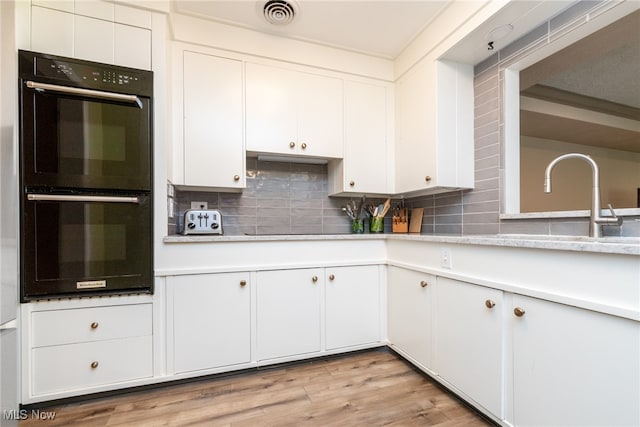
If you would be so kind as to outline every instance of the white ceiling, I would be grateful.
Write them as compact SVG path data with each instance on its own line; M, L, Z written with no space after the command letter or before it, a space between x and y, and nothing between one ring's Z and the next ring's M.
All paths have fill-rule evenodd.
M289 0L296 8L296 16L290 24L282 26L269 23L263 16L263 7L267 0L170 0L174 12L201 17L210 20L263 32L364 53L384 58L393 59L446 8L451 0ZM630 72L628 65L637 64L640 52L637 44L631 44L624 52L616 51L617 59L602 55L592 59L589 65L576 69L568 69L544 83L578 93L638 107L639 74L636 67ZM513 30L505 36L495 41L495 51L499 50L572 4L573 0L542 1L538 0L518 0L509 2L497 13L446 53L447 59L476 64L495 53L487 48L491 30L511 24ZM609 98L603 96L603 92L609 93ZM631 32L637 34L639 30L635 28Z
M176 12L197 16L254 30L341 48L390 59L397 57L400 53L438 14L448 4L446 0L292 0L297 6L297 12L294 21L285 26L274 25L267 22L261 13L265 0L174 0L172 4Z

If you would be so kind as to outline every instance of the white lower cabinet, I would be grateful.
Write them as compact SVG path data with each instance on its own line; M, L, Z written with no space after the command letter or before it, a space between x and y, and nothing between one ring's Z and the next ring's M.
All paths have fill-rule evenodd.
M324 269L320 268L262 271L257 273L257 357L258 361L317 352L321 351L321 288L324 281Z
M433 310L433 370L443 379L490 412L498 416L502 415L503 355L503 292L498 290L441 277L437 277Z
M151 377L153 373L152 352L152 337L150 335L141 337L132 337L113 340L71 344L36 348L32 350L32 391L34 395L39 395L78 389L86 389L93 386L127 381L142 378Z
M293 357L326 351L335 352L343 349L374 345L381 341L380 289L379 266L352 266L266 271L257 272L257 361Z
M636 426L640 424L640 322L524 296L513 295L513 311L510 316L513 328L513 424L519 426L543 426L547 425L568 426Z
M379 270L378 266L350 266L326 268L325 302L326 348L329 350L352 346L380 342L380 309Z
M402 268L390 266L388 270L387 299L388 305L388 335L391 346L405 356L409 358L420 367L424 369L430 369L432 365L432 323L433 287L436 278L432 275Z
M246 272L192 275L169 277L167 281L169 300L169 316L173 329L173 369L175 374L251 362L251 295L250 274Z
M27 324L30 330L29 355L27 367L30 380L26 390L29 398L60 393L87 393L94 387L153 377L152 303L133 304L96 307L41 309L42 305L35 303L30 306Z

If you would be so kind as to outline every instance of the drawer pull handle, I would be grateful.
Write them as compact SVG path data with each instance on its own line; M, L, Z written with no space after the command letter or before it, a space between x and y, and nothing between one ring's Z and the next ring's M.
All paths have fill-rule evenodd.
M525 313L525 310L519 307L516 307L514 310L514 312L515 316L519 317L523 317Z
M99 323L97 322L92 322L90 326L92 330L93 329L97 329L99 327Z
M491 309L495 306L495 302L493 300L489 299L488 298L485 302L485 306L490 309Z
M289 143L289 147L292 148L294 148L296 144L295 145L295 141L294 143L293 141Z
M242 287L246 286L247 282L246 280L241 280L240 282L240 286Z
M96 369L99 365L99 362L97 361L93 361L90 366L91 366L92 369Z
M432 176L426 176L425 178L425 182L430 182L432 178L430 177Z
M307 144L306 143L302 143L301 146L302 149L306 149L307 148Z
M318 281L318 277L317 276L313 276L312 278L312 282L315 283Z
M331 281L333 281L335 279L335 275L334 274L330 274L329 279Z
M233 179L235 180L233 181L237 181L236 182L240 180L240 176L238 175L234 175Z
M428 282L423 280L423 281L420 282L420 286L423 288L427 286L428 286Z
M352 188L353 187L355 186L355 182L354 181L350 181L349 184Z

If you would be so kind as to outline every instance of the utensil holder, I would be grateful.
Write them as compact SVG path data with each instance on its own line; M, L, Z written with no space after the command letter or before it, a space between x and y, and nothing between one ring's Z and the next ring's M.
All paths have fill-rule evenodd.
M370 232L373 233L380 233L384 232L384 217L372 217L370 221Z
M364 233L364 220L362 219L356 219L352 220L352 233L354 233L359 234Z

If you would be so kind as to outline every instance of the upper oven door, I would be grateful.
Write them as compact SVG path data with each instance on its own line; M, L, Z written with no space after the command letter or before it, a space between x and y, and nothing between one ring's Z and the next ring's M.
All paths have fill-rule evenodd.
M149 98L23 80L21 84L21 146L23 175L23 185L33 187L43 186L65 188L108 189L146 191L151 190L151 103Z

